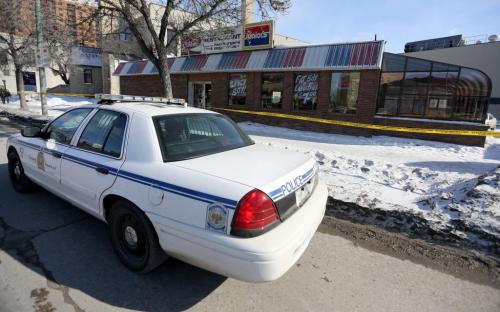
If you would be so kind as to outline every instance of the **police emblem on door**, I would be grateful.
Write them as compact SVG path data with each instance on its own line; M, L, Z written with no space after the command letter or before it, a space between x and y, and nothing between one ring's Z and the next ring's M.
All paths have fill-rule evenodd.
M214 203L207 206L206 229L213 231L225 233L227 228L227 210L222 204L218 203Z
M43 152L39 152L37 156L37 166L39 170L45 171L45 165L44 156Z

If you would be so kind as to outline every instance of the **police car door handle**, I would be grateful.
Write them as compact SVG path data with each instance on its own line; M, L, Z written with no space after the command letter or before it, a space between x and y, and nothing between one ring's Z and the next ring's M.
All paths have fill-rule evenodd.
M101 167L97 167L95 170L99 173L106 175L109 174L109 170Z
M62 158L62 155L64 154L57 152L53 152L51 153L53 157L58 158Z

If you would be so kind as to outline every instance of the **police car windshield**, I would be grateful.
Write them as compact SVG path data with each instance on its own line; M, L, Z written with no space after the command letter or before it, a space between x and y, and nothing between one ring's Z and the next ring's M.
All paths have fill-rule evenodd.
M235 123L225 116L216 114L177 114L173 115L166 115L153 118L164 161L167 162L184 160L203 156L222 152L246 146L253 144L253 142Z

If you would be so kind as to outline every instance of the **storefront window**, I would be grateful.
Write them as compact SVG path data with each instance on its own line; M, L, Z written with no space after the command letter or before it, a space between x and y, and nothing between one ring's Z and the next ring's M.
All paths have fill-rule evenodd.
M261 103L263 108L274 109L279 109L282 107L283 87L284 76L283 73L262 73L262 90Z
M457 97L456 102L453 113L454 119L461 120L474 120L479 121L483 120L484 116L486 112L488 102L488 98L484 97Z
M491 90L491 83L488 77L480 71L448 64L419 59L384 52L384 57L381 76L379 94L379 100L377 108L377 114L395 116L457 120L480 121L485 117L489 95Z
M231 74L229 78L229 105L246 105L246 91L247 79L245 74Z
M399 113L400 116L410 117L415 116L421 116L424 114L427 100L425 96L417 95L407 95L402 97L400 102Z
M295 110L315 110L317 105L317 95L319 80L319 74L315 73L305 73L303 74L296 74L294 81L293 106Z
M343 113L350 114L356 113L357 107L357 100L359 91L360 73L358 72L348 72L346 73L332 73L331 85L330 92L330 111Z
M452 108L454 105L454 97L429 96L428 101L427 109L425 113L425 118L450 118L452 115Z
M436 95L448 95L452 96L456 94L455 93L457 87L458 77L459 71L458 73L458 68L451 67L452 71L448 71L448 68L442 68L442 66L434 66L431 74L430 87L429 94Z
M491 88L488 77L479 71L467 68L461 68L460 75L458 83L458 94L462 96L488 96L489 88Z
M429 82L430 72L406 72L404 80L403 85L404 90L402 91L406 94L417 95L426 95Z

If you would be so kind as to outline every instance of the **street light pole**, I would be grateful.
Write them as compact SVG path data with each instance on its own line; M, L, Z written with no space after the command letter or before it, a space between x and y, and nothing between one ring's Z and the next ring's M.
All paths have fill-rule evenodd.
M38 65L39 74L40 90L40 97L41 103L42 115L47 116L48 114L46 94L46 78L44 65L46 55L42 55L41 56L42 50L43 39L42 26L42 20L41 5L40 0L35 0L35 8L36 24L37 46L38 57L40 61ZM42 56L44 58L42 61Z

